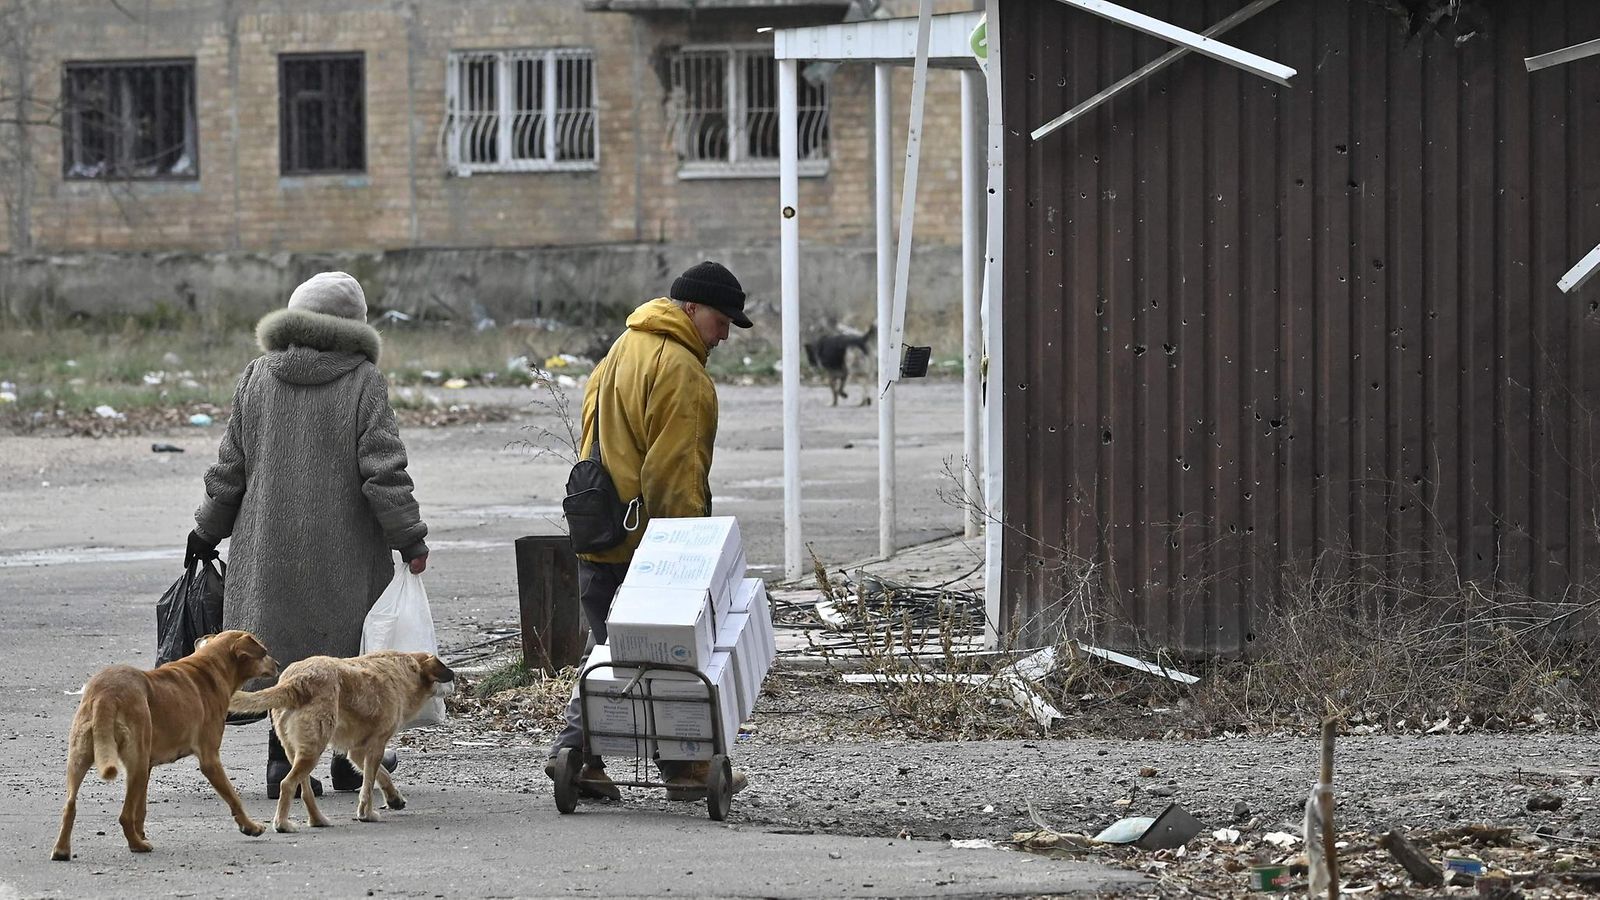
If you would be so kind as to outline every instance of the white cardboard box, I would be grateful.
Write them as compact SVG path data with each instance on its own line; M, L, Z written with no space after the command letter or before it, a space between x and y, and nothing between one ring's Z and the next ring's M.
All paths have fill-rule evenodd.
M758 643L757 628L747 613L733 613L718 634L716 649L719 655L724 652L729 654L734 671L740 721L748 718L753 712L763 676L758 660L761 653Z
M679 702L658 698L673 697L704 700L706 693L705 683L686 673L661 672L648 677L652 711L656 733L664 737L657 743L659 758L676 760L705 760L714 755L715 749L709 705L701 702ZM704 671L708 680L716 686L718 706L725 742L730 749L736 739L740 722L737 707L734 667L729 653L715 653Z
M607 636L613 659L628 663L666 663L702 668L710 662L714 645L711 608L705 588L669 588L634 585L626 582L617 591L607 621Z
M770 607L763 579L749 578L743 580L731 608L735 613L742 612L748 613L757 631L756 645L761 651L761 670L764 676L776 656L775 630L771 618Z
M589 672L583 683L589 738L590 752L602 756L648 756L647 742L641 738L594 734L595 731L637 735L646 733L648 721L646 707L642 701L628 698L621 693L637 673L635 669L610 666L609 646L601 644L595 646L588 659L588 666L602 666Z
M711 592L713 622L719 622L728 611L747 568L736 517L702 517L651 519L625 577L624 584L670 587L704 588Z

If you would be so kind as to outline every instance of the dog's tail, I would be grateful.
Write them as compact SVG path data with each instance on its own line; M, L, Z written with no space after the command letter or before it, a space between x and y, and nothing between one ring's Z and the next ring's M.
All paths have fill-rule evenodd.
M111 781L119 775L118 766L120 759L116 738L116 710L114 704L97 702L93 709L91 717L91 727L93 734L94 760L96 771L103 780Z
M246 713L261 713L276 709L290 708L303 704L307 698L305 686L296 680L276 685L254 692L236 691L231 695L229 703L229 712Z

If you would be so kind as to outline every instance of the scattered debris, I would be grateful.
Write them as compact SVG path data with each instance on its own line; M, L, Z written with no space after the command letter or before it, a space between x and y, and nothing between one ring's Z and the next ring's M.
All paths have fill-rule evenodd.
M190 416L188 421L191 426L200 427L206 427L212 425L214 420L211 416L205 413L195 413Z
M1073 644L1079 651L1135 669L1158 675L1183 684L1195 684L1200 680L1198 677L1154 663L1145 661L1120 653L1092 646L1076 640Z
M94 408L94 413L99 417L105 419L120 420L125 418L124 414L119 412L111 406L102 404Z
M183 447L168 443L153 443L151 447L151 451L157 453L181 453L185 452Z

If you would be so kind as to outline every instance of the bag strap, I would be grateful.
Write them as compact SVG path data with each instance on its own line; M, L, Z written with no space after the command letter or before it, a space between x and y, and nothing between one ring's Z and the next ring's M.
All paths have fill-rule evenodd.
M604 467L601 449L600 413L604 395L614 392L615 380L615 362L608 369L608 382L604 389L596 394L594 429L594 442L589 454L585 458L592 459ZM623 528L630 533L638 529L642 510L642 494L627 502L623 519ZM630 516L633 521L632 527L627 524Z

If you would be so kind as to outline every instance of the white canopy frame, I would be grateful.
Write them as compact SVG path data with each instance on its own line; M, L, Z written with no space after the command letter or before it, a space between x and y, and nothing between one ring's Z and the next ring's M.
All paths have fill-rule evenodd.
M979 71L969 38L984 14L976 12L932 16L932 0L924 0L919 18L880 20L774 30L774 50L779 66L782 361L784 409L785 575L791 580L800 578L808 566L802 555L799 411L799 232L800 220L797 148L793 133L797 102L798 68L801 60L873 64L875 80L875 210L879 379L879 556L889 558L896 552L894 383L899 373L899 344L904 315L921 114L928 66L962 69L962 161L964 425L964 489L970 501L964 523L967 536L978 536L986 509L972 508L979 498L982 367L984 332L981 321L983 205L983 167L986 161L978 131ZM908 140L898 255L889 254L893 240L890 84L893 66L914 66L912 120ZM991 49L989 98L999 96Z

